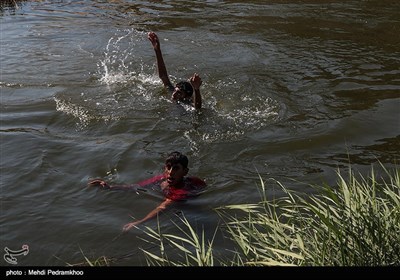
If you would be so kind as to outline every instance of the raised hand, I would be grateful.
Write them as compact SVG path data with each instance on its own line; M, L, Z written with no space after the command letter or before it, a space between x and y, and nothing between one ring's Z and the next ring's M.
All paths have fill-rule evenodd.
M108 183L100 179L96 179L91 181L87 184L90 186L97 186L103 189L110 189L111 187Z
M153 32L149 32L148 34L148 38L151 42L153 46L154 49L156 50L160 50L160 44L157 34Z
M202 81L200 77L197 73L193 73L195 74L189 79L190 81L190 82L195 90L198 90L200 87L202 83Z

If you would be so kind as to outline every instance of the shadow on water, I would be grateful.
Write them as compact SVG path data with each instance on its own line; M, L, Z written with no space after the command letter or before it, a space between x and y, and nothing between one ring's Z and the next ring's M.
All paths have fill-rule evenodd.
M328 159L340 163L340 168L345 168L348 164L350 162L354 164L367 165L376 163L377 161L382 162L391 163L394 165L398 164L398 152L400 148L400 136L396 136L398 137L380 139L376 140L377 143L372 145L366 146L356 146L352 147L359 152L354 152L350 154L339 154L333 155ZM337 167L336 165L332 167Z
M16 11L21 8L21 6L28 0L4 0L0 1L0 16L2 16L5 14L15 15Z

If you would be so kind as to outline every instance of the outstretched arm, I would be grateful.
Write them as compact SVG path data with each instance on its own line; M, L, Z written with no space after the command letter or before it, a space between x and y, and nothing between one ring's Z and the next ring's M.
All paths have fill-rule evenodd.
M162 202L159 206L146 215L143 219L124 225L123 230L124 231L126 232L127 231L133 227L136 226L141 223L153 218L160 212L166 209L166 207L172 203L174 201L172 200L167 198L166 200Z
M97 186L103 189L118 190L136 191L137 192L138 190L147 192L146 191L146 190L142 188L139 187L141 186L137 184L133 184L127 185L129 184L121 185L111 185L104 181L100 179L95 179L97 180L93 180L88 183L89 186Z
M200 109L202 106L202 98L200 92L200 87L202 83L202 81L200 77L196 72L190 79L190 84L191 82L194 91L193 98L193 104L195 108L196 109Z
M157 35L153 32L149 32L148 34L148 38L151 42L153 46L156 56L158 72L159 76L163 83L165 87L169 87L167 88L173 87L169 79L165 64L163 58L162 54L159 40Z

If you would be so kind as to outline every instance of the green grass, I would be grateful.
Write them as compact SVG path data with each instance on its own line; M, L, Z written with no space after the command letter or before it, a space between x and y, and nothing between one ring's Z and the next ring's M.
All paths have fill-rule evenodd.
M313 186L318 194L308 196L291 191L278 182L274 181L285 194L277 199L267 200L266 190L267 186L260 176L261 202L253 204L232 205L218 208L217 211L225 223L218 229L226 233L235 244L235 248L226 248L234 253L230 261L215 259L213 252L213 238L210 242L204 239L204 229L200 237L184 217L182 221L184 228L178 226L182 234L181 236L160 233L148 228L144 231L158 244L160 255L143 250L146 256L148 265L199 266L227 265L234 266L263 266L267 265L294 266L400 266L400 176L398 168L391 173L383 168L386 176L378 179L373 169L368 178L349 172L347 179L338 172L337 186ZM166 248L172 248L182 253L173 259L168 257Z
M147 264L150 266L158 265L156 266L214 266L214 258L212 248L214 237L209 241L207 241L204 235L204 229L200 237L184 216L179 219L183 223L183 227L182 227L175 223L175 225L179 230L183 236L179 236L168 234L162 234L159 228L155 231L147 226L145 231L148 237L149 237L154 241L144 240L147 242L154 244L158 247L160 254L157 255L141 248L146 257ZM167 254L166 247L170 251L174 250L179 252L180 259L175 260L170 259Z

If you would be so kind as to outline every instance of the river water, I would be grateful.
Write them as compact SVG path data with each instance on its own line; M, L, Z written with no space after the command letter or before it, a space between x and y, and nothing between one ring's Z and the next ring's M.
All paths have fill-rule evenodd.
M89 179L102 178L113 183L134 183L161 173L165 156L175 150L188 154L190 174L205 178L208 190L196 199L176 204L159 216L158 224L163 233L178 233L174 223L183 226L177 215L184 215L194 227L211 238L220 220L213 208L226 205L259 201L259 175L266 181L267 193L272 197L280 194L270 178L280 181L287 187L306 194L314 192L307 184L335 184L337 170L346 172L349 166L366 176L373 165L378 169L380 161L386 168L395 168L400 157L400 1L289 1L122 1L36 1L2 1L0 13L1 167L1 247L17 250L24 244L29 245L29 255L18 257L18 265L63 265L80 263L87 257L92 260L104 256L117 258L113 265L147 265L141 248L157 253L157 247L142 240L147 235L137 228L121 235L122 225L144 216L162 201L160 193L113 192L86 187ZM184 106L171 103L156 74L155 55L146 35L153 30L159 35L166 65L172 82L187 78L197 71L202 78L203 109L198 113ZM231 248L221 232L217 232L214 246L216 255L226 256ZM157 230L157 219L143 225Z

